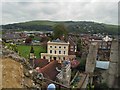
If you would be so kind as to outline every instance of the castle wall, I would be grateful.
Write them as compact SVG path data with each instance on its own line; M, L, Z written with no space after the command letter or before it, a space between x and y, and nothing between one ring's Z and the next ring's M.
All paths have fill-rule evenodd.
M108 81L107 83L109 88L116 88L117 86L117 82L118 82L116 78L118 77L118 41L117 40L113 40L111 48L110 57L110 62L108 74L109 74ZM115 85L115 83L116 83L116 84Z

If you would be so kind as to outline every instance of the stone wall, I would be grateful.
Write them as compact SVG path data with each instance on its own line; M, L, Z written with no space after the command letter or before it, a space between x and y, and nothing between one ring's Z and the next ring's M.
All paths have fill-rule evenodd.
M98 44L96 43L91 43L90 47L89 48L89 52L87 58L85 70L85 72L92 73L93 73L95 68L97 55L98 48Z
M112 43L110 55L110 62L108 74L109 74L108 78L108 82L107 83L109 88L117 88L118 87L117 82L118 84L117 76L118 78L118 41L117 40L113 40Z

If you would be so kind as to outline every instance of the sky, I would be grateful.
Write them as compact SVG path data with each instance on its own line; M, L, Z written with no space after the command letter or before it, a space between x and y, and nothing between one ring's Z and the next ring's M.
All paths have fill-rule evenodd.
M109 24L118 24L118 1L120 0L2 0L2 1L0 4L1 8L0 8L1 10L0 15L1 13L0 20L0 24L8 24L22 22L36 20L43 20L60 21L92 21Z

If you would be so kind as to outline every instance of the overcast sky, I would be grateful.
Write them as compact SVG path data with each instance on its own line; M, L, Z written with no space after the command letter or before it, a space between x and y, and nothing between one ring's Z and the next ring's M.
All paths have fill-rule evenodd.
M2 18L2 24L7 24L19 22L22 22L34 20L47 20L56 21L54 20L61 21L93 21L110 24L117 24L118 22L118 2L119 0L84 0L60 0L62 1L54 0L25 0L2 0L2 3L1 2L0 4L2 4L2 17L0 19Z

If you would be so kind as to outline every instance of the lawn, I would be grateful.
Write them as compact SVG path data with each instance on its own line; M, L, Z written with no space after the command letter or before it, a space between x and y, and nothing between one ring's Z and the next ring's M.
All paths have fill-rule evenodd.
M19 54L27 59L29 58L29 54L30 52L31 46L23 45L19 45L17 46L18 48ZM45 52L46 52L46 49L44 47L40 46L33 46L34 50L34 55L35 53L36 58L40 58L40 53Z
M5 47L6 45L9 49L14 50L15 50L15 46L16 47L19 53L19 55L27 59L29 58L30 50L31 50L31 46L27 45L17 45L13 44L13 45L9 43L5 43ZM46 48L42 46L33 46L35 56L37 57L35 58L40 58L40 56L41 58L40 53L45 53L46 52Z

